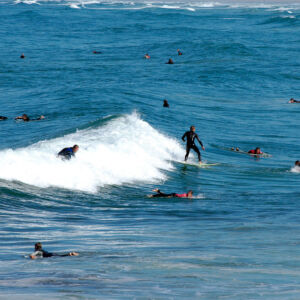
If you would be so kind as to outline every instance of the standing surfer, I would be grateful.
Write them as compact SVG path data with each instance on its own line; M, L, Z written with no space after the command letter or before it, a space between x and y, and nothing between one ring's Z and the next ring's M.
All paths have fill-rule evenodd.
M203 163L201 161L201 156L200 152L198 148L195 144L195 140L196 138L204 151L205 149L201 141L198 136L195 132L195 126L191 126L190 129L190 131L185 132L185 133L182 137L182 139L185 143L185 137L187 138L186 143L186 150L185 161L187 161L189 155L190 149L192 149L197 153L198 157L199 163Z

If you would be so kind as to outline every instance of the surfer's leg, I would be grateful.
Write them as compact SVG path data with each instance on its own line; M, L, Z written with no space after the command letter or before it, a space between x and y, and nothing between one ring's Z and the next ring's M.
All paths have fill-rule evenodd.
M190 145L189 147L187 144L186 149L185 161L187 161L189 155L190 149Z
M199 162L201 162L201 154L197 146L195 145L192 147L195 152L197 153Z

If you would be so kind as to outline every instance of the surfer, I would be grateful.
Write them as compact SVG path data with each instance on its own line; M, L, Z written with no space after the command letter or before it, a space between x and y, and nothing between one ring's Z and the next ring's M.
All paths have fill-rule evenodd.
M20 57L22 59L26 58L25 57L24 53L22 53Z
M167 100L165 100L167 99L163 100L163 107L169 108L169 104Z
M173 197L178 198L192 198L193 194L193 192L194 191L190 190L186 193L182 194L173 193L167 194L163 193L158 189L154 189L153 191L157 193L149 196L151 197L149 198L156 198L158 197L169 198Z
M248 151L248 154L259 154L259 155L264 153L259 149L261 148L257 147L254 151L254 149Z
M295 167L300 167L300 161L298 159L295 163Z
M7 117L3 116L0 116L0 121L5 120L7 120Z
M32 259L48 257L58 256L62 257L67 256L77 256L80 254L76 252L71 252L63 254L53 253L48 252L42 249L42 244L39 242L35 244L35 252L30 255L31 260Z
M100 51L93 51L93 54L102 54L102 52Z
M196 138L204 151L205 149L201 141L198 136L195 132L195 126L191 126L190 129L190 131L185 132L183 136L182 135L182 139L185 143L185 137L187 138L186 145L186 150L185 161L187 161L189 155L190 149L192 149L197 153L198 157L199 163L201 163L201 156L200 152L198 148L195 144L195 140Z
M178 55L180 56L184 54L179 50L181 49L177 49Z
M30 119L27 114L23 114L22 116L18 116L14 119L17 120L22 120L26 122L31 121L41 120L45 118L42 114L40 117L39 117L35 119Z
M144 56L145 59L150 59L150 56L147 52Z
M298 100L293 99L295 98L291 98L289 101L289 103L300 103L300 101Z
M77 145L72 146L74 147L65 148L60 151L57 155L57 156L62 158L64 160L69 160L73 157L75 157L75 153L79 150L79 146Z
M166 64L174 64L174 61L170 58Z

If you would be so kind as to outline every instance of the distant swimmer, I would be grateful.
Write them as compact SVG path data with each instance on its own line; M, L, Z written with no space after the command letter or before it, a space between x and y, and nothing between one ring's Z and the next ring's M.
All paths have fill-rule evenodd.
M0 116L0 121L7 120L7 117L3 116Z
M151 197L149 198L169 198L173 197L178 198L192 198L193 194L193 191L191 190L186 193L182 194L173 193L167 194L163 193L158 189L154 189L153 191L157 193L149 196Z
M170 58L166 64L174 64L174 61Z
M144 56L145 59L150 59L150 56L147 52Z
M298 100L293 99L295 98L291 98L289 101L289 103L300 103L300 101Z
M22 59L26 58L25 57L24 53L22 53L20 57Z
M163 101L163 107L169 108L169 104L167 100L165 98Z
M185 161L187 161L189 155L190 149L192 149L197 153L198 157L199 163L201 163L201 156L200 152L198 148L195 144L195 140L196 138L204 151L205 149L201 141L198 136L195 132L195 126L191 126L190 129L190 131L185 132L183 136L182 135L182 140L185 141L185 137L187 138L186 145L186 150Z
M100 51L93 51L93 54L102 54L102 52Z
M27 114L23 114L22 116L19 116L14 119L17 120L22 120L26 122L31 121L35 121L44 119L46 118L42 115L39 117L35 119L30 119Z
M253 150L249 150L248 153L249 154L264 154L258 146L257 148Z
M177 49L178 55L180 56L184 54L179 50L181 49Z
M48 252L42 249L42 244L39 242L35 244L35 252L30 255L30 258L33 259L40 258L44 258L56 256L62 257L69 256L77 256L80 254L76 252L71 252L63 254L53 253Z
M75 157L75 153L79 150L79 146L77 145L72 146L74 147L65 148L60 151L57 155L59 156L57 157L61 157L64 160L69 160L73 157Z

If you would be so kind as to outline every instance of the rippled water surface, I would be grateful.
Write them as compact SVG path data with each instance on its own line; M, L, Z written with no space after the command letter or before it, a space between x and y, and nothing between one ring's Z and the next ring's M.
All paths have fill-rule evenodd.
M298 299L300 295L299 221L300 171L292 166L299 157L300 119L300 104L287 104L290 97L300 98L299 52L300 6L294 3L264 3L162 2L36 1L0 2L0 114L9 118L0 125L0 299L163 299ZM193 124L207 151L202 151L203 161L221 163L206 169L181 164L186 150L180 136ZM46 250L56 252L79 251L79 257L58 257L30 261L28 257L37 241L42 242ZM156 186L166 193L194 191L194 199L152 199L147 197ZM63 148L75 144L81 146L76 158L67 162L56 159L56 153ZM258 146L272 156L260 159L228 150L233 146L246 151ZM16 122L12 118L24 113L34 118L44 114L45 120L33 122ZM164 98L169 100L170 109L161 107ZM173 65L165 64L170 57L175 61ZM190 162L196 162L195 154L190 154ZM152 57L148 61L143 58L146 52ZM177 48L183 52L183 56L177 56ZM22 52L26 59L19 59Z

